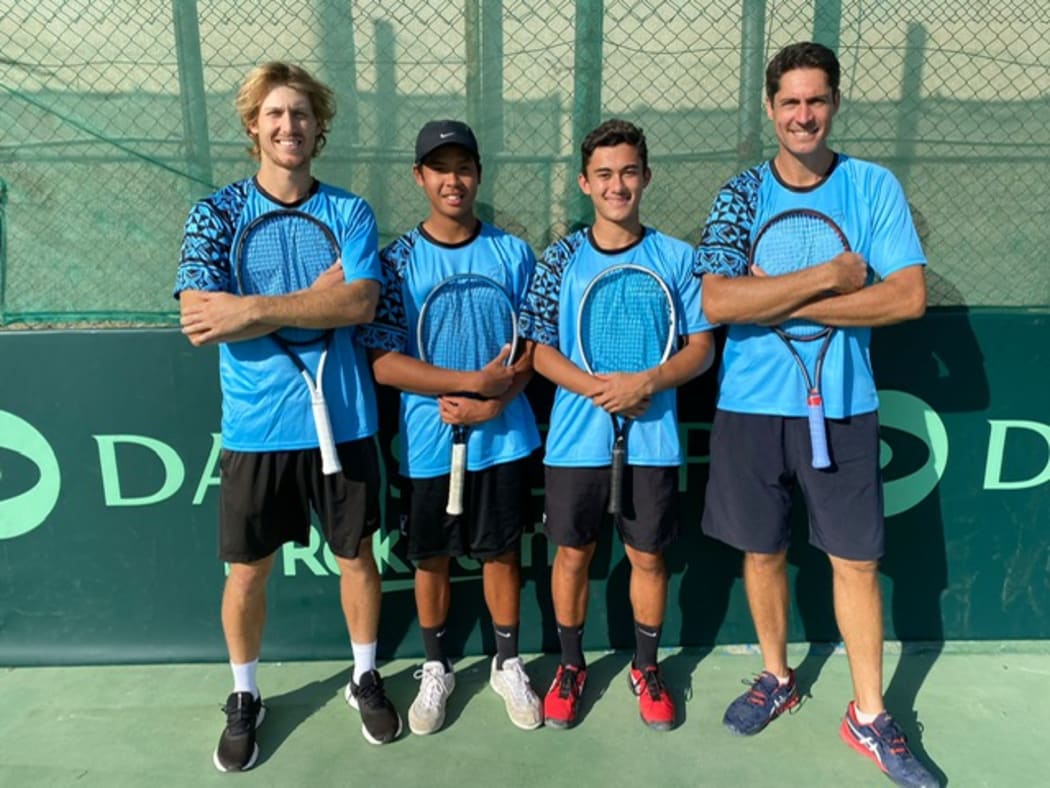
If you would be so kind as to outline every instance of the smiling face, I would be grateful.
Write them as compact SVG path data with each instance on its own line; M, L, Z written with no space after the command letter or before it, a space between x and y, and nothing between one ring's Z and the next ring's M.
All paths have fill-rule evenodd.
M839 108L839 95L831 86L826 72L818 68L797 68L785 72L781 75L777 92L767 101L766 109L779 142L781 152L802 160L825 155L827 149L827 139L832 127L832 121Z
M414 175L417 183L424 191L430 204L432 217L447 219L460 224L473 224L475 202L480 182L480 171L476 160L471 152L457 145L447 145L437 149L428 155L423 162L414 167Z
M319 131L319 126L308 95L283 84L271 90L262 101L255 119L248 124L247 131L257 142L261 169L276 168L293 171L309 170L311 161L316 149Z
M644 164L636 146L629 143L622 143L617 145L596 147L590 156L585 171L577 177L581 190L591 198L596 214L596 224L605 222L620 225L636 225L639 221L640 205L643 192L649 182L651 174Z

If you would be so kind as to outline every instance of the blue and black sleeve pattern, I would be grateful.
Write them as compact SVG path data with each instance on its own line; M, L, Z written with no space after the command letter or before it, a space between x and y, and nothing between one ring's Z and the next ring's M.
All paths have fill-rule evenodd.
M750 244L751 230L755 219L759 189L761 181L761 167L756 167L748 170L730 180L719 192L706 222L694 259L694 276L700 276L710 273L731 277L746 275Z
M580 231L560 240L548 247L536 265L519 319L519 333L526 339L542 344L559 347L559 307L561 283L565 269L579 247L586 239L586 231Z
M240 181L224 188L193 206L186 221L174 291L175 296L185 290L216 291L232 292L233 286L231 267L232 246L239 218L247 200L250 181Z
M360 327L357 333L357 343L368 348L405 353L408 347L407 336L408 329L403 290L403 278L413 250L416 230L400 237L382 250L379 254L382 272L381 287L375 318L372 323Z

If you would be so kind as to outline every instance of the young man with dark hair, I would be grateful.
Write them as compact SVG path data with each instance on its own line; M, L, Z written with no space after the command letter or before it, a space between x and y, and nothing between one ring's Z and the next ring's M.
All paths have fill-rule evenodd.
M588 570L601 531L606 524L613 431L610 413L632 417L621 514L614 519L631 566L630 597L635 622L636 650L628 675L644 723L655 730L669 730L676 720L673 702L660 674L657 653L666 604L667 574L661 553L677 536L677 478L681 457L676 421L675 388L707 369L713 359L713 344L700 308L700 282L692 273L692 252L688 245L640 223L641 196L651 180L646 139L641 129L623 120L608 120L590 133L581 145L582 160L578 183L595 207L595 223L549 246L538 264L521 318L522 333L534 345L534 368L557 385L545 453L545 522L548 538L558 547L552 570L552 593L562 660L545 700L546 725L562 729L574 724L586 674L582 635L588 600ZM638 373L591 374L585 371L576 325L579 302L588 284L609 268L628 263L648 269L665 283L675 303L681 347L665 362Z
M939 781L913 756L900 729L882 705L883 620L878 571L884 533L877 411L878 399L868 354L871 328L917 318L925 312L924 256L900 185L888 170L830 149L827 141L840 103L838 59L827 47L805 41L784 48L769 62L766 73L766 109L779 143L775 157L733 178L717 195L696 254L697 273L703 277L703 309L710 322L729 324L720 377L720 391L711 440L711 463L702 524L705 533L744 551L744 581L764 664L750 690L729 704L723 724L735 734L754 735L800 700L786 651L789 599L786 568L791 490L798 485L808 505L811 543L828 555L832 568L835 613L849 659L854 691L839 732L849 746L871 759L900 786L937 786ZM852 248L818 266L779 276L747 276L749 252L758 230L775 214L799 208L823 212L842 228ZM805 388L794 359L770 327L791 318L837 327L823 366L823 393L832 466L819 470L812 468ZM811 363L816 350L799 345L798 352Z
M374 394L363 351L353 341L355 326L372 320L379 289L376 224L371 208L360 197L316 181L311 174L311 161L321 150L334 110L331 91L298 66L274 62L254 68L241 87L235 102L259 169L255 176L224 187L192 208L186 223L175 289L180 305L182 330L194 346L218 343L223 404L220 502L219 557L230 564L220 612L235 685L225 704L227 722L212 760L221 772L250 770L259 756L255 730L266 714L256 679L266 613L266 585L277 551L286 542L309 543L310 509L319 515L321 528L340 568L340 597L354 657L354 669L345 691L346 700L361 712L363 736L374 744L389 742L401 732L401 719L386 697L375 663L380 603L380 580L372 552L371 536L379 524L379 468L373 437L377 427ZM276 296L236 296L232 256L238 237L257 216L293 208L320 220L332 230L340 245L342 258L309 289ZM309 395L293 362L268 335L284 326L337 329L328 355L325 394L343 471L327 477L322 472ZM315 369L319 350L306 363Z
M462 555L481 561L484 596L492 619L497 652L491 663L490 685L503 698L510 721L520 729L535 729L542 724L542 709L518 654L520 590L519 554L522 533L529 520L531 492L527 462L539 443L538 429L523 390L532 372L528 355L506 365L507 347L479 371L455 371L423 361L416 330L426 297L447 278L468 273L484 276L501 287L517 310L536 262L526 242L478 219L474 213L482 166L473 130L458 120L439 120L425 124L417 138L413 176L430 204L426 219L382 250L383 280L376 321L362 331L360 341L369 348L376 381L400 389L402 528L408 540L408 556L415 564L415 595L426 659L417 676L422 683L409 712L409 728L418 735L438 731L444 722L446 702L455 685L455 675L441 643L451 603L450 563ZM469 425L463 514L447 514L453 425Z

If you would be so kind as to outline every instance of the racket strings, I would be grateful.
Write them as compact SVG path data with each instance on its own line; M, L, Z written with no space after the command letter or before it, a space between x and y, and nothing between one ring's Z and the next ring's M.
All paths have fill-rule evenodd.
M580 315L581 350L592 372L596 373L619 372L638 372L658 365L666 355L673 317L666 293L654 276L635 270L627 270L604 276L593 284L586 296Z
M467 280L460 282L449 282L440 286L428 298L424 308L420 329L420 353L426 361L440 367L462 371L472 371L480 369L498 355L503 346L513 344L515 338L514 314L506 294L496 285Z
M238 283L242 293L252 295L282 295L307 288L339 258L339 251L328 231L319 221L304 215L276 213L265 215L250 228L240 242L238 257ZM290 328L283 328L276 334L287 344L310 344L322 339L326 332L321 330Z
M837 231L825 221L816 216L787 216L765 227L756 242L752 255L752 265L757 266L768 275L779 275L809 268L826 262L847 249Z

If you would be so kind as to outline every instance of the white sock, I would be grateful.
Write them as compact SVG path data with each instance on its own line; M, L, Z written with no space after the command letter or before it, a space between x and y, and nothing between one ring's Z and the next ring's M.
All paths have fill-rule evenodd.
M863 725L870 725L879 715L879 713L871 714L863 712L854 704L854 715L859 723Z
M785 686L789 683L790 679L790 675L786 676L781 676L773 674L777 679L779 686Z
M377 642L373 642L366 644L355 643L351 641L354 662L353 671L353 680L356 685L365 673L375 669L376 661Z
M234 681L234 692L250 692L254 698L258 698L260 693L256 681L256 677L259 660L256 659L247 663L241 664L230 663Z

